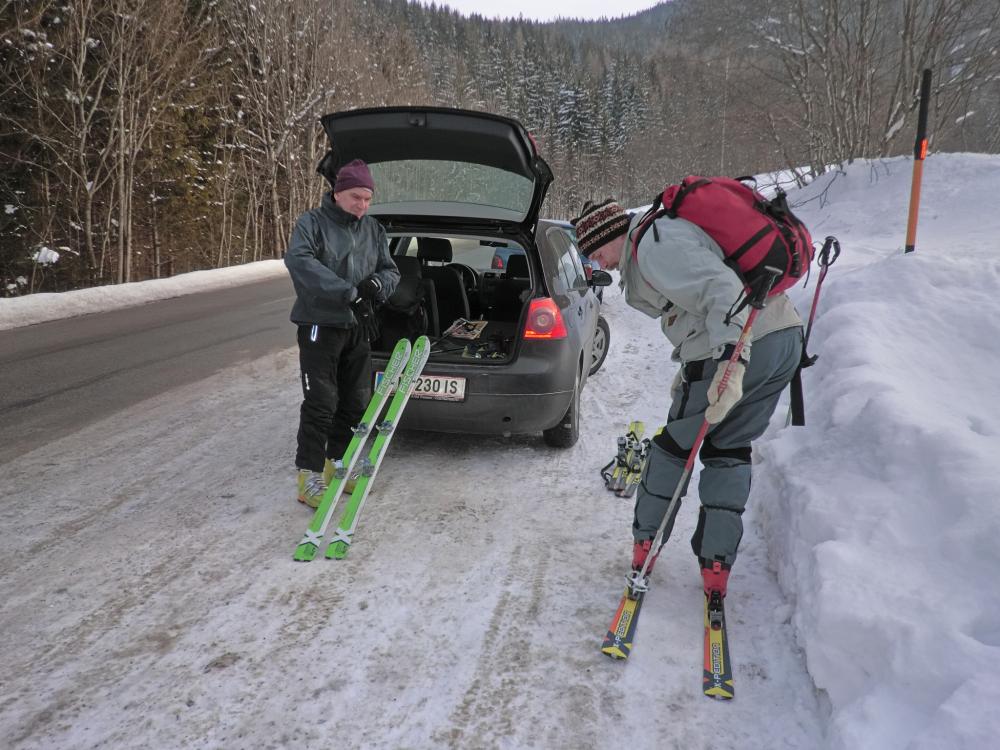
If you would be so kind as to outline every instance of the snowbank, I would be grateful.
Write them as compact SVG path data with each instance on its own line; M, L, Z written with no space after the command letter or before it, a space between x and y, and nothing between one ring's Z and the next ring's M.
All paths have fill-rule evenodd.
M995 707L1000 690L1000 611L994 578L1000 569L1000 508L996 501L1000 390L994 374L1000 367L1000 257L997 252L1000 223L995 201L1000 183L1000 157L944 154L927 159L915 254L903 255L911 161L899 159L877 164L858 163L793 195L816 238L835 233L844 253L826 279L810 347L821 359L806 375L807 427L777 430L763 445L753 493L780 583L795 604L794 622L816 685L827 694L832 710L829 743L844 750L993 746L1000 729ZM800 291L800 309L807 310L812 288Z
M226 269L198 271L178 275L170 278L91 288L62 293L42 293L12 298L0 298L0 330L35 324L75 316L132 306L191 293L234 286L275 277L287 273L281 260L266 260Z

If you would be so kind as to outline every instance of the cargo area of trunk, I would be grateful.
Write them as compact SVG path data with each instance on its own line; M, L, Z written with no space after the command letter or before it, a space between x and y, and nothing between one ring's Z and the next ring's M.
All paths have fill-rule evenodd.
M516 357L523 310L532 294L529 265L522 249L500 242L475 238L398 237L393 258L400 272L400 281L393 293L377 312L381 334L372 347L375 354L387 354L401 337L413 339L426 334L433 341L432 360L441 362L452 361L487 363L506 363Z

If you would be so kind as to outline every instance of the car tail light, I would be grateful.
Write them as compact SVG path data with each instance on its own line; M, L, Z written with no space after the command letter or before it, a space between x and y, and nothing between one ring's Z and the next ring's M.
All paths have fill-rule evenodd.
M537 340L541 339L550 340L562 339L567 337L567 330L561 312L552 298L546 297L531 299L524 332L524 338Z
M491 269L497 269L502 270L504 267L504 265L502 257L495 255L492 260L491 265Z

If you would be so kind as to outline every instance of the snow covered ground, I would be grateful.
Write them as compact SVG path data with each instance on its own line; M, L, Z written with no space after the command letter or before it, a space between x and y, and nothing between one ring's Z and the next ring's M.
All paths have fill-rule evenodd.
M547 451L536 438L477 439L403 432L395 439L348 560L293 563L290 556L310 516L293 498L291 461L299 394L293 348L150 400L0 467L0 633L0 746L14 748L326 746L396 748L818 748L874 750L991 747L1000 731L1000 606L994 582L1000 570L1000 504L996 503L1000 342L1000 156L934 155L927 159L916 254L902 255L911 165L906 159L857 164L791 195L817 240L833 233L844 251L826 279L810 346L820 361L805 373L807 426L786 429L782 407L758 447L748 529L727 599L738 697L726 705L700 696L700 580L688 543L697 500L690 496L655 575L629 663L611 662L597 650L622 588L629 552L629 503L606 493L598 473L628 419L662 422L673 365L655 322L626 307L615 287L605 291L604 313L613 327L610 357L583 394L583 439L569 452ZM242 284L241 274L284 273L279 262L100 290L0 301L0 328L141 300L183 293L185 284ZM806 315L817 276L793 293Z

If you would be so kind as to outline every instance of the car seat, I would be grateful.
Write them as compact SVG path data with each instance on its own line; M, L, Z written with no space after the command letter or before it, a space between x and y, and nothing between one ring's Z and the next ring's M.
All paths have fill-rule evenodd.
M493 303L489 318L501 321L518 321L531 287L527 257L523 254L511 254L507 262L506 277L500 280L495 287Z
M420 263L422 277L434 281L437 307L441 331L445 330L458 318L470 319L470 307L460 270L443 265L452 262L452 246L447 238L419 237L417 241L418 245L417 257ZM442 265L429 265L436 262Z

